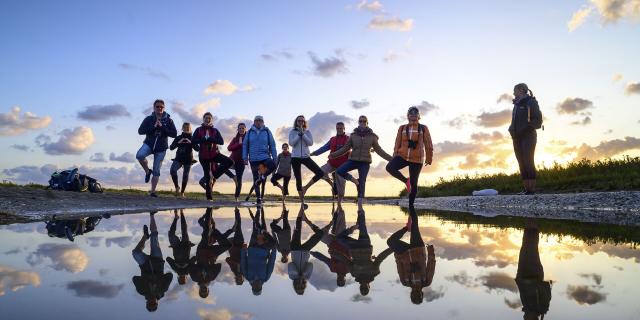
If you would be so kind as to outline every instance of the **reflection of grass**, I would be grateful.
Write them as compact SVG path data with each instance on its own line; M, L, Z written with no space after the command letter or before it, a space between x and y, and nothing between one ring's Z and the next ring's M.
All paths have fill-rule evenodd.
M539 168L537 172L537 190L543 193L568 192L607 191L632 190L640 190L640 157L631 157L627 156L621 159L609 159L600 161L592 161L585 159L562 165L556 163L551 167ZM471 195L472 191L490 188L495 189L502 193L514 193L522 190L522 183L519 174L515 173L510 175L502 174L467 176L458 176L450 180L441 179L435 185L426 187L419 187L418 197L454 196ZM406 191L402 191L401 196L406 195Z
M588 223L568 220L552 219L545 219L535 218L539 229L543 233L561 236L569 236L582 241L589 245L597 243L630 244L635 248L640 244L640 227L635 227L607 224ZM425 210L417 210L418 215L427 216L432 216L440 220L456 224L469 226L478 225L489 227L493 227L501 229L514 228L522 229L526 226L527 220L532 218L520 217L500 216L492 217L480 216L467 213L443 211Z

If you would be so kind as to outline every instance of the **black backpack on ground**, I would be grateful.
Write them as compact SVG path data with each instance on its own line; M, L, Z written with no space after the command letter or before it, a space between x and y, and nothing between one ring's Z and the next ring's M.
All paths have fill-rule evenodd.
M51 176L47 189L71 191L82 192L87 191L100 193L104 191L101 186L97 181L97 180L86 175L80 174L79 175L77 167L71 170L66 170L59 172L54 172Z

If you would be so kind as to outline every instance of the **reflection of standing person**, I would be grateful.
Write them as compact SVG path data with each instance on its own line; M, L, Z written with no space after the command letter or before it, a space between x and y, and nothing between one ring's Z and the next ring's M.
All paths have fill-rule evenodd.
M243 123L239 123L237 127L237 132L236 136L232 139L227 148L231 152L230 157L234 162L234 166L236 186L234 195L237 203L241 191L242 183L242 179L245 167L245 164L242 158L242 154L243 142L245 136L246 130L246 125Z
M219 275L221 268L221 264L216 262L217 258L231 247L231 243L227 240L227 236L233 231L229 230L222 235L215 226L212 215L212 208L207 208L205 214L197 221L203 228L200 242L198 245L195 258L189 269L189 273L193 281L199 284L199 294L201 298L207 298L209 294L209 284Z
M346 276L349 271L348 267L348 263L352 261L351 255L349 253L349 248L339 241L338 240L336 235L346 231L345 214L340 206L333 214L332 224L330 232L325 231L321 241L327 245L328 249L329 257L328 257L317 251L312 251L310 255L323 262L328 266L331 272L336 273L337 277L337 287L344 287L346 283Z
M275 170L275 160L277 157L277 150L275 145L275 141L271 132L264 124L264 120L262 116L258 115L254 117L254 123L245 136L242 153L245 164L250 164L253 177L253 184L256 190L257 203L261 204L265 191L265 185L267 176ZM266 170L259 172L258 169L261 164Z
M76 236L84 234L93 231L102 219L99 215L98 216L90 217L78 219L64 220L57 220L54 216L53 220L46 222L46 226L47 232L50 237L65 238L73 242Z
M289 212L283 204L282 212L281 216L273 220L270 225L272 232L273 237L276 241L276 245L277 249L281 254L281 263L287 263L289 254L291 251L291 245L292 231L288 220L288 216ZM278 224L281 219L283 223L281 228Z
M411 210L409 220L406 226L392 234L387 241L388 246L393 250L400 282L404 285L412 289L410 295L411 301L415 304L420 304L423 300L423 288L431 285L434 274L436 264L433 246L430 244L425 252L425 244L421 236L418 225L418 220L415 211ZM410 230L410 244L401 240L402 236Z
M276 256L275 241L272 236L268 233L264 216L264 212L262 207L258 207L256 216L249 210L253 223L252 233L248 249L242 249L241 256L241 270L247 280L251 283L252 291L254 295L261 295L263 284L270 279L274 269Z
M198 154L200 163L203 169L205 182L205 187L207 200L212 200L212 192L211 188L218 178L228 170L233 164L232 160L219 152L218 145L223 145L224 141L219 131L213 125L213 115L208 112L203 115L203 124L195 130L193 134L192 142L200 152ZM213 169L214 163L217 167Z
M518 266L515 280L519 290L521 302L523 306L524 320L535 319L539 319L539 315L543 317L548 312L551 298L551 281L544 281L544 271L542 266L538 249L539 239L539 231L534 219L528 221L523 234L522 244L519 253Z
M244 281L244 277L240 269L241 257L241 253L242 249L246 249L247 245L245 244L241 226L241 218L239 209L237 207L234 209L235 217L234 224L232 229L234 234L233 238L229 240L231 243L231 247L229 250L229 256L225 260L229 266L234 275L236 285L242 285Z
M170 227L168 235L171 249L173 249L173 258L168 256L167 261L171 268L175 271L178 276L178 282L181 286L186 283L186 277L189 272L189 267L191 263L191 256L190 258L191 247L195 245L189 240L187 223L184 214L183 209L180 209L180 216L178 217L177 210L174 210L174 218ZM176 231L178 218L180 219L182 237L181 238L176 235Z
M530 195L535 193L536 179L536 170L534 160L535 149L537 141L536 129L541 128L543 119L538 103L532 92L525 83L515 85L513 93L515 98L513 101L514 107L512 113L512 120L508 130L512 138L516 158L518 162L521 176L523 181L524 191L520 193Z
M332 192L338 197L338 207L341 207L345 192L346 179L334 172L347 161L350 155L350 151L339 157L330 159L321 168L325 174L325 178L329 178L328 174L332 174L334 183L331 189L336 189ZM328 151L334 152L343 147L347 142L349 138L345 133L345 126L343 122L336 122L336 136L331 137L329 141L324 145L311 153L311 156L315 156L320 155Z
M388 248L381 252L377 257L373 255L373 248L367 230L364 212L358 214L357 224L347 229L338 235L338 240L349 249L349 253L353 259L350 262L342 257L337 257L343 260L347 265L351 274L360 285L360 291L361 295L366 296L369 292L370 288L370 284L380 272L380 265L393 251ZM354 239L348 236L358 228L359 234L358 239Z
M417 193L418 179L423 166L431 165L433 156L433 147L429 130L427 126L419 123L420 118L419 109L414 106L409 108L407 115L408 123L400 126L396 136L393 159L387 164L386 169L391 175L405 184L409 197L409 208L413 208L414 203ZM399 171L408 166L409 168L409 177L408 179Z
M288 271L289 277L293 282L294 291L299 295L303 295L306 288L307 280L310 278L313 271L313 264L309 262L311 249L319 243L324 233L324 229L321 229L310 221L305 214L303 205L301 205L296 221L291 244L291 261L288 265ZM313 235L303 243L301 239L302 227L302 220L313 229ZM324 228L328 230L331 224L331 223Z
M158 233L156 223L154 217L155 212L150 213L150 224L151 234L148 227L144 224L143 232L143 236L132 252L133 257L140 267L141 272L141 276L134 276L132 279L138 293L145 297L147 310L151 312L156 311L158 306L158 300L164 296L164 294L168 289L172 280L172 272L164 273L164 261L158 240ZM145 254L143 251L147 239L151 239L150 250L150 254Z

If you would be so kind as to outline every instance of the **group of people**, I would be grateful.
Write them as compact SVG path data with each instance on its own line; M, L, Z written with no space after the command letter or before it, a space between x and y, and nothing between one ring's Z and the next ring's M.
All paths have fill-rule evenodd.
M280 190L284 198L289 195L288 185L293 171L299 200L303 203L305 194L312 185L321 180L326 181L331 187L332 193L340 205L344 197L346 180L356 185L359 209L362 210L367 178L374 152L387 161L386 169L390 175L405 184L409 198L409 204L412 208L417 192L418 180L422 167L433 163L433 146L429 129L421 120L420 109L412 105L407 112L407 123L398 127L392 155L387 154L378 142L378 137L369 126L368 118L363 115L358 118L358 126L348 135L343 121L336 123L336 135L312 153L309 149L315 142L305 117L301 115L295 118L287 143L283 143L279 154L273 135L261 115L256 115L250 129L243 123L237 124L237 132L227 147L231 155L227 156L219 151L225 141L213 123L213 115L208 112L204 114L202 124L193 131L190 123L183 123L180 136L161 99L153 104L154 111L144 119L137 132L146 137L136 156L145 172L145 183L151 181L150 196L155 197L162 163L168 149L176 151L170 173L174 184L176 196L184 196L191 166L196 162L192 151L198 151L198 160L203 168L204 176L200 181L208 200L212 200L212 187L222 175L228 175L235 183L234 199L239 200L242 184L242 179L246 164L250 166L253 178L253 182L247 200L255 190L258 205L263 201L267 179L271 175L270 182ZM512 120L508 130L511 136L524 187L522 194L534 194L536 174L534 159L536 143L536 130L542 126L542 117L537 101L526 84L520 83L514 87ZM328 161L320 167L312 158L329 151ZM302 165L313 173L312 179L304 185L302 179ZM153 154L153 163L151 169L146 158ZM183 169L181 186L178 182L178 171ZM407 167L409 172L408 179L400 170ZM349 173L354 170L358 171L358 178ZM168 137L175 139L168 145Z

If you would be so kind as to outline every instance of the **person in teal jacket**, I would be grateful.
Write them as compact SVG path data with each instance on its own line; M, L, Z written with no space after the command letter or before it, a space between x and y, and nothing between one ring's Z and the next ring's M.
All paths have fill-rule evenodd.
M250 282L252 289L253 295L261 295L263 284L268 281L274 269L276 256L275 240L268 232L262 207L258 207L256 216L249 210L253 223L252 233L248 248L243 248L241 252L241 257L240 266L242 274L244 274L246 280Z

